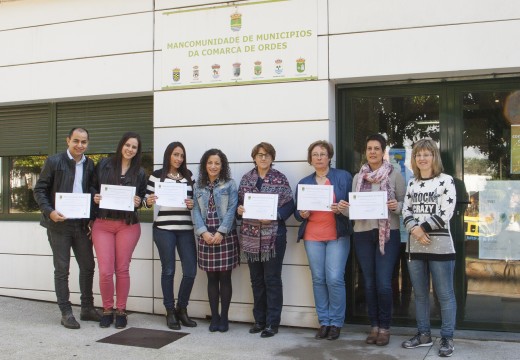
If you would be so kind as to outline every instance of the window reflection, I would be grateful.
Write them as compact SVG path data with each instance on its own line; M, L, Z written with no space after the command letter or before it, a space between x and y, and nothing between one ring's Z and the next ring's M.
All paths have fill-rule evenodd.
M47 156L37 155L39 156L21 156L9 158L10 162L10 179L9 196L10 200L9 207L9 213L32 213L39 212L39 207L34 199L33 190L40 174ZM142 154L142 165L148 177L153 172L153 154L148 152ZM88 156L97 164L103 158L111 155L109 154L89 154ZM141 211L151 211L146 208ZM1 195L0 197L0 206L1 204ZM1 186L0 188L0 196L1 194Z
M3 211L3 190L2 183L3 185L2 177L2 173L1 169L3 168L2 166L2 162L3 160L0 156L0 213L4 212Z
M509 116L506 106L509 99L515 94L508 91L473 92L463 94L464 140L464 181L469 197L469 204L464 214L467 286L465 319L475 321L495 321L502 318L506 322L516 322L520 320L520 315L513 304L505 300L520 298L516 285L520 275L520 244L520 176L515 169L515 146L513 146L515 130L515 116ZM482 306L492 310L482 312Z
M47 156L26 156L10 157L10 196L9 213L27 213L40 211L32 193L35 185Z

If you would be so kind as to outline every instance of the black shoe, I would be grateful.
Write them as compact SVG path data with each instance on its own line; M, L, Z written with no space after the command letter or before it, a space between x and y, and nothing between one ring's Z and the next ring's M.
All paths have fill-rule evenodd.
M261 336L263 338L273 337L274 335L278 333L278 327L272 326L268 326L262 331Z
M221 318L220 321L218 328L218 331L221 332L227 332L229 329L229 323L228 319L225 319Z
M215 332L219 330L220 317L212 317L209 327L209 331L211 332Z
M256 323L249 329L249 333L251 334L255 334L260 332L264 330L265 328L265 324L257 323Z
M99 323L101 328L108 328L112 324L114 320L114 316L113 311L109 310L111 311L104 311Z
M70 313L66 313L62 315L61 322L61 326L62 324L65 328L72 329L79 329L80 327L80 325L76 320L71 311Z
M322 325L318 330L315 336L315 339L323 339L327 338L328 335L330 330L330 326L328 326Z
M182 324L183 326L190 327L196 327L197 323L191 319L188 315L187 310L187 308L183 308L177 307L175 311L178 319Z
M181 328L175 309L166 309L166 321L167 327L173 330L180 330Z
M122 329L126 327L127 325L127 315L125 311L117 311L115 317L115 327L118 329Z
M328 335L327 340L335 340L339 338L340 333L341 329L340 327L332 326L331 325Z
M94 321L98 322L100 321L102 316L101 312L97 310L94 306L90 306L86 307L82 307L80 315L80 320L85 321Z

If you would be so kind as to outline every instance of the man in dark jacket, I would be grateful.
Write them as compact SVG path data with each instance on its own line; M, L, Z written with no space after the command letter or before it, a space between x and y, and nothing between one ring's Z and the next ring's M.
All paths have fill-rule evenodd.
M69 297L70 293L68 283L70 260L70 249L72 248L79 267L79 283L81 294L81 320L99 321L101 316L97 309L95 309L92 289L95 264L92 245L89 235L89 219L69 219L55 209L55 203L56 193L89 193L90 186L94 170L94 162L83 154L88 148L89 136L88 131L83 128L73 128L66 139L68 147L67 151L51 156L47 159L34 189L34 196L42 213L41 225L47 229L48 238L53 254L55 289L58 304L62 314L61 323L64 327L71 329L79 329L80 325L74 317Z

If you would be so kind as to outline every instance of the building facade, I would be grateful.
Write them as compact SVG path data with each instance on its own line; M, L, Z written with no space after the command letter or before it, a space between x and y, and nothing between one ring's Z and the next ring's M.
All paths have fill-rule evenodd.
M29 195L44 157L65 148L66 130L82 124L92 132L90 154L113 153L122 131L136 129L143 134L149 167L159 167L166 144L181 140L186 147L189 166L196 174L199 159L206 149L217 146L229 156L235 181L253 166L250 156L251 147L263 140L272 143L277 151L276 168L286 174L292 186L313 169L306 162L307 146L316 139L327 139L337 146L334 165L356 173L362 161L364 138L372 132L382 132L389 138L389 158L406 174L407 158L414 140L427 135L439 143L447 172L462 181L460 205L452 224L458 255L456 280L460 327L518 330L520 271L515 241L520 241L517 208L516 136L520 115L520 50L513 42L520 29L520 3L513 0L491 2L483 0L417 1L290 0L293 12L285 17L307 17L312 5L315 46L308 57L313 60L309 78L280 81L256 81L177 87L165 86L166 51L165 37L175 38L164 24L168 11L183 19L182 13L207 15L216 9L264 6L275 14L288 1L266 1L256 6L253 1L151 0L13 0L0 2L0 234L0 295L54 301L52 255ZM284 290L283 325L317 326L310 274L302 243L296 243L297 223L291 218L283 270ZM143 232L130 267L132 279L128 310L163 314L159 258L151 237L151 214L143 214ZM245 264L234 270L231 320L252 321L252 298L248 270ZM347 269L348 321L363 321L366 317L356 262L352 256ZM405 267L396 268L396 322L412 324L414 315ZM205 275L199 271L190 303L190 315L198 317L209 315ZM79 302L77 282L71 281L72 301ZM77 266L72 265L71 279L77 277ZM177 287L182 273L177 266L176 281ZM272 24L265 20L266 33ZM186 35L195 30L185 26ZM263 19L256 20L261 29Z

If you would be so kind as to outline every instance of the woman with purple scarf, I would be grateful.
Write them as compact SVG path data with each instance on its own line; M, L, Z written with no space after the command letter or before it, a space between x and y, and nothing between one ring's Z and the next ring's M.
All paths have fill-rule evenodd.
M242 177L239 188L239 205L237 209L238 216L246 217L247 210L244 206L244 198L246 193L257 193L278 194L278 208L276 220L259 220L243 218L240 230L241 236L241 249L248 263L254 299L253 315L256 323L248 331L252 334L261 332L261 338L273 337L278 332L283 304L283 292L281 275L283 260L286 248L286 227L285 222L293 212L295 207L291 188L285 175L271 167L277 152L272 145L262 141L252 149L251 155L255 164L254 168Z
M389 343L390 333L389 331L392 311L392 276L394 267L399 255L400 245L400 219L406 186L402 175L387 161L383 159L386 147L386 140L381 134L374 134L367 137L365 154L367 162L354 177L352 188L354 192L386 191L388 198L387 204L389 212L388 218L376 220L356 220L354 226L354 242L355 252L362 271L365 287L365 293L368 309L368 314L371 325L371 331L365 342L383 347Z

